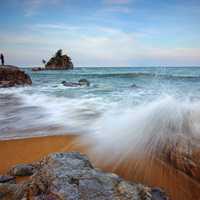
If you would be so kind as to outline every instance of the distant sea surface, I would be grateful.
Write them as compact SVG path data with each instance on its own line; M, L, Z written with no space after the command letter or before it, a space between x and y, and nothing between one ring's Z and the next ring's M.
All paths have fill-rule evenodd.
M135 110L142 107L141 111L145 116L145 112L153 112L157 115L164 110L168 110L167 115L168 120L170 115L175 116L179 111L184 119L184 108L187 107L187 115L191 113L194 109L200 108L200 68L196 67L131 67L116 68L77 68L67 71L46 71L32 72L31 69L24 69L31 77L33 82L32 86L0 89L0 139L6 139L26 137L33 137L41 135L50 135L71 133L80 134L94 133L99 131L110 132L106 129L101 128L108 124L110 128L120 124L122 115L128 121L136 120L138 116L134 116ZM62 85L62 81L76 82L84 78L91 82L89 87L85 86L77 87L66 87ZM154 105L153 110L146 111L144 107ZM195 125L200 126L198 119ZM158 106L154 106L156 102L158 102ZM164 120L166 116L162 116Z

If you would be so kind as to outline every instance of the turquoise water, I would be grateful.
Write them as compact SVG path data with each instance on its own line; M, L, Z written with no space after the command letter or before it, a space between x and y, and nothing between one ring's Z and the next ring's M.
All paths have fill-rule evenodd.
M33 85L29 87L21 87L6 89L0 89L0 138L27 137L40 135L59 134L63 134L67 132L78 133L84 134L97 131L102 125L102 123L109 122L111 117L114 124L113 119L117 122L119 116L126 115L129 111L133 112L139 106L145 106L159 101L162 99L172 99L178 105L184 103L188 105L198 104L200 97L200 68L196 67L152 67L144 68L140 67L128 68L124 67L122 68L78 68L68 71L48 71L32 72L31 69L24 69L32 77ZM90 86L72 87L66 87L61 84L62 81L76 82L83 78L90 81ZM169 105L170 101L166 101L166 109ZM145 109L141 112L145 113Z

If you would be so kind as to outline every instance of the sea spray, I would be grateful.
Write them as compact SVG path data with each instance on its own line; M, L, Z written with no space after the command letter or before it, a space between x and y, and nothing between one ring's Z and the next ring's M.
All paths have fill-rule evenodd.
M200 136L199 130L200 126L200 103L194 103L190 101L182 101L170 96L166 96L152 102L138 105L123 111L119 108L119 110L106 113L95 123L96 132L91 133L90 137L94 146L91 150L105 155L112 154L111 159L118 159L121 153L135 152L141 155L148 153L153 153L158 150L158 147L162 148L168 140L176 135L183 134L190 137Z
M96 132L79 138L77 145L78 149L87 153L97 166L107 170L115 172L129 179L141 182L155 186L160 186L166 189L174 199L192 200L197 198L200 186L193 181L190 176L195 180L198 176L198 172L195 166L196 161L193 157L194 151L200 151L199 147L195 147L196 143L193 141L200 141L200 103L187 100L183 101L172 96L164 96L152 102L136 106L123 111L119 108L118 110L109 112L104 114L99 121L95 124ZM183 172L189 176L181 174ZM173 180L176 176L177 180ZM181 171L176 171L176 168Z

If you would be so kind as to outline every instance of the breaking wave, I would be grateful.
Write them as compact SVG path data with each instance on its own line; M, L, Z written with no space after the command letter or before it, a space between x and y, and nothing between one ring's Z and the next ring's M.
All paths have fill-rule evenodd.
M122 159L132 155L132 153L137 154L144 155L147 153L153 153L159 149L164 147L166 143L168 143L170 138L174 138L180 134L191 137L200 137L200 101L193 102L190 100L183 101L172 96L168 96L164 97L161 97L155 101L128 108L123 111L119 108L116 110L105 113L97 122L95 125L96 132L90 134L92 146L90 150L96 155L109 156L108 162L116 161L120 158Z

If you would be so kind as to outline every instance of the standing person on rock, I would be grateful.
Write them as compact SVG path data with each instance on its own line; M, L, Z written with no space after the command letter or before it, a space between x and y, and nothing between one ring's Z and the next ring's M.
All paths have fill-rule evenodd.
M1 60L1 64L4 65L4 56L1 52L0 58Z

